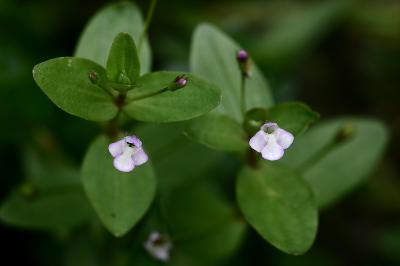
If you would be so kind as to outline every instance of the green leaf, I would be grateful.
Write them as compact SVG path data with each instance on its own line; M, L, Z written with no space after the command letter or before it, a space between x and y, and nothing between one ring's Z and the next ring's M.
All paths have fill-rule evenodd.
M240 124L239 124L231 118L225 115L215 113L211 113L196 119L189 121L185 128L185 135L194 140L211 148L228 151L241 151L246 149L247 147L246 135Z
M27 175L26 178L28 183L32 183L36 187L43 189L49 189L62 187L79 186L81 185L79 170L76 166L71 164L56 148L47 149L42 147L36 149L29 147L25 147L24 158L24 166Z
M31 196L23 196L20 191L14 191L1 206L0 211L0 219L5 222L12 225L25 228L57 230L67 229L78 225L90 219L93 213L81 188L82 187L61 187L43 190L39 190Z
M169 226L171 236L176 247L192 257L203 260L211 260L220 259L230 255L236 250L243 239L245 229L245 225L237 216L232 205L221 196L221 192L214 188L216 185L202 181L182 186L174 190L163 200L164 204L164 212L166 216L166 221Z
M5 201L0 208L0 219L9 224L20 227L34 229L50 230L55 231L69 229L89 220L94 215L91 207L85 196L81 186L79 172L77 168L71 165L54 150L49 150L33 149L29 146L24 155L24 168L26 175L24 183L9 196Z
M218 85L221 89L222 95L221 105L216 110L216 112L227 115L241 125L243 121L243 117L240 106L240 93L241 73L236 58L236 52L240 49L239 45L218 29L208 24L201 24L196 30L193 37L190 59L190 63L193 73L201 77ZM246 106L247 110L257 107L265 108L271 106L273 102L267 83L263 76L253 61L252 66L252 77L246 80Z
M99 121L106 121L112 119L117 113L117 107L114 105L112 96L102 88L92 82L89 77L89 73L96 73L99 82L104 82L106 75L104 68L86 59L70 57L61 57L46 61L35 66L33 70L33 76L37 84L43 91L58 107L71 114L88 120Z
M155 124L145 123L134 129L135 134L146 144L146 150L153 161L155 170L157 174L159 191L163 193L168 192L175 188L195 181L211 175L222 176L233 169L232 165L226 163L227 159L224 153L208 149L204 146L188 140L182 133L183 129L182 123L173 123Z
M121 84L132 84L139 78L140 72L140 64L135 43L130 35L126 33L120 33L114 40L108 57L107 64L107 75L109 80Z
M220 93L217 87L189 73L173 72L160 71L147 74L143 76L137 81L136 88L128 92L127 97L127 103L123 109L129 116L137 120L151 122L172 122L192 119L208 112L217 106L220 101ZM186 86L175 91L169 91L166 88L173 84L176 77L184 74L188 81Z
M156 182L150 162L136 168L131 173L124 173L117 170L113 167L113 159L108 150L108 144L112 141L108 141L106 137L102 136L94 141L90 146L83 163L82 170L82 177L85 190L93 206L100 218L106 228L116 236L121 236L128 232L142 217L148 209L154 197L156 188Z
M263 108L254 108L246 112L243 127L245 131L246 131L248 135L252 136L258 132L263 124L267 121L267 110Z
M316 205L311 191L308 186L297 173L289 169L276 164L268 163L263 163L259 169L254 169L247 167L240 172L237 182L236 190L239 206L247 220L263 238L279 249L287 253L296 255L304 253L310 248L314 240L317 229L318 217Z
M107 6L98 12L90 21L87 25L80 38L75 54L75 56L89 59L103 66L106 66L107 56L111 48L113 40L119 33L124 32L128 33L137 42L139 39L144 27L143 25L142 16L137 6L129 2L121 2ZM143 74L149 72L151 65L151 51L146 37L139 52L139 56L141 65L141 73Z
M319 124L311 129L305 134L295 140L293 146L288 150L282 162L286 163L300 170L305 179L310 185L316 197L317 202L319 207L324 207L333 203L363 181L371 172L379 161L387 142L388 135L386 127L380 122L376 120L360 118L342 118ZM347 131L349 136L340 136Z
M313 111L306 105L302 103L296 102L289 102L276 105L267 110L267 119L276 123L282 128L296 135L306 130L310 124L316 122L319 118L319 114Z

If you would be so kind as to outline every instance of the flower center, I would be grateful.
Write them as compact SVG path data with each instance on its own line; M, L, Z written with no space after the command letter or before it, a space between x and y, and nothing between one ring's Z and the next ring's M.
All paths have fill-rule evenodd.
M127 144L124 148L122 156L130 157L134 155L138 150L138 148L132 144L133 145L129 145L127 142Z

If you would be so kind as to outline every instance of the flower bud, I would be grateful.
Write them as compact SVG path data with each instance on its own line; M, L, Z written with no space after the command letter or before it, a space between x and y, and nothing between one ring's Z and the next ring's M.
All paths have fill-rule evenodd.
M250 77L250 62L248 53L244 50L242 49L237 51L236 56L237 62L238 60L240 70L243 76L248 77Z
M88 74L88 76L90 80L93 84L98 84L99 80L99 74L95 71L90 71Z
M168 90L173 91L175 91L182 88L186 86L188 82L188 78L184 75L178 75L173 82L168 88Z
M242 63L246 62L247 61L249 57L247 52L244 50L239 50L237 53L236 57L239 62Z

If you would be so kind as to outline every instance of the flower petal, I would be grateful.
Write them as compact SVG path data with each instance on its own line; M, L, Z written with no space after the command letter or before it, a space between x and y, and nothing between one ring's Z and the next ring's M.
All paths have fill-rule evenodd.
M134 164L137 166L141 165L147 162L148 161L148 157L144 150L140 148L140 149L133 154L132 157Z
M267 145L263 148L261 152L264 159L272 161L277 160L278 160L282 157L284 153L284 149L276 142L275 138L270 138L268 141Z
M141 147L142 145L142 144L141 140L134 135L129 136L125 137L125 141L128 143L130 143L137 147Z
M250 147L257 151L257 152L261 152L261 151L265 146L267 144L265 138L265 132L264 132L261 130L260 130L250 139L249 143Z
M128 155L128 157L125 153L121 155L116 157L115 158L113 164L114 162L114 167L118 170L122 172L128 172L132 171L135 167L134 161L132 160L131 156Z
M124 147L126 144L124 140L119 140L119 141L109 144L108 149L111 155L114 157L121 155L123 152Z
M170 251L168 247L161 246L157 247L156 247L152 245L146 245L145 248L154 258L164 262L168 261L170 257Z
M276 136L277 142L283 149L287 149L292 144L294 140L294 136L289 132L285 130L281 129L278 129L276 132Z

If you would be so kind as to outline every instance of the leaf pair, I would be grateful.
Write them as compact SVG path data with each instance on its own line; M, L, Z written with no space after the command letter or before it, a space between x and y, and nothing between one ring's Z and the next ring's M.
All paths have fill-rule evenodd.
M194 73L215 83L221 88L222 94L221 104L215 110L200 118L190 121L187 125L185 132L188 137L212 148L228 151L245 151L248 146L249 131L245 124L257 122L255 128L259 129L266 120L277 122L279 126L295 134L299 133L318 118L318 114L302 103L293 103L276 105L271 107L273 101L268 84L256 65L252 61L252 76L246 80L245 87L246 110L248 114L260 109L263 114L259 121L249 121L249 117L242 115L240 106L241 98L240 92L241 74L236 58L236 52L241 48L232 39L211 25L203 24L196 29L192 40L191 61L191 67Z
M241 209L246 219L264 239L283 251L292 254L301 254L308 250L313 243L317 228L317 209L325 207L332 204L346 193L362 182L369 174L378 161L387 140L387 130L380 122L368 119L352 118L343 118L320 124L298 138L282 160L278 163L268 163L262 162L260 167L256 169L245 167L240 173L236 184L237 198Z
M77 49L77 57L62 57L49 60L35 66L33 73L35 81L44 92L58 107L71 114L88 120L99 121L107 121L113 119L120 109L132 118L143 121L156 122L166 122L187 120L204 114L216 107L220 101L220 93L217 87L191 74L179 72L156 72L146 74L140 77L140 74L148 71L149 57L147 50L137 51L134 41L129 34L137 38L139 29L143 28L139 12L133 4L123 3L111 6L99 12L86 28ZM188 79L185 87L176 91L166 90L169 86L173 85L176 78L183 74ZM124 102L118 102L117 97L118 91L124 93L129 92ZM118 35L111 44L110 31ZM109 55L105 64L105 57L108 53ZM113 21L111 25L107 25L108 21ZM130 22L135 30L130 29Z
M332 204L363 181L375 167L381 156L387 142L388 137L387 128L379 121L372 119L347 117L333 120L321 123L310 130L295 142L293 146L288 151L282 162L296 169L300 172L312 189L317 201L318 206L322 208Z

